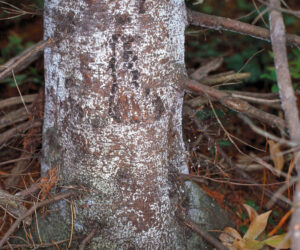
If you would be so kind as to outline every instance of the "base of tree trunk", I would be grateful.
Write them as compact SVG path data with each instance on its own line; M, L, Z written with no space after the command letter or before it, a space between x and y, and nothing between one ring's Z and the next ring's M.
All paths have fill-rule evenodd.
M81 242L95 227L101 235L101 225L90 225L90 231L81 231L79 227L76 224L76 218L74 221L74 228L72 229L70 209L70 205L63 201L62 201L57 204L51 206L45 216L38 215L38 227L35 218L32 225L28 231L32 234L34 243L36 244L47 243L52 243L70 239L72 231L72 238L73 238L70 249L78 249ZM225 211L220 208L216 201L206 195L204 191L197 185L188 181L185 184L187 197L185 203L188 210L188 219L197 224L200 229L204 231L211 230L223 230L225 226L230 226L232 223ZM187 227L182 236L186 245L176 247L172 246L164 249L186 249L191 250L195 249L208 250L212 249L212 246L206 242L198 235ZM97 235L91 240L86 249L127 249L131 245L130 241L126 247L124 244L119 245L114 242ZM22 227L16 235L25 239L25 235ZM10 244L24 244L24 240L11 240ZM61 249L65 249L69 244L69 240L59 245ZM63 213L58 211L59 207L65 207L61 210ZM53 249L53 246L52 246L45 249ZM217 237L217 233L213 236Z

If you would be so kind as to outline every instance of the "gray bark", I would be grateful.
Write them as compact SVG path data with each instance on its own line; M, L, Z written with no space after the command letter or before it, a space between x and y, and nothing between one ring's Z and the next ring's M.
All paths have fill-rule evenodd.
M43 139L44 155L42 165L42 172L44 176L51 167L59 170L60 186L76 185L85 187L87 191L75 204L76 216L74 227L75 233L88 234L95 226L100 230L89 245L90 249L190 249L200 247L198 241L188 241L194 237L178 220L186 216L184 205L190 208L189 215L198 221L210 225L206 217L219 218L213 214L204 215L198 208L201 203L198 199L186 198L181 184L176 178L176 173L186 173L184 144L182 138L181 112L183 99L182 77L185 73L184 56L184 32L186 21L186 14L183 0L150 0L97 1L89 0L46 0L44 17L45 39L57 38L55 45L45 50L45 72L46 94ZM64 208L65 202L61 202L56 205L60 212L49 215L40 222L39 228L53 227L40 235L46 241L68 238L69 234L66 225L70 224L69 208ZM191 183L185 187L189 190L197 189ZM220 215L221 211L212 210Z

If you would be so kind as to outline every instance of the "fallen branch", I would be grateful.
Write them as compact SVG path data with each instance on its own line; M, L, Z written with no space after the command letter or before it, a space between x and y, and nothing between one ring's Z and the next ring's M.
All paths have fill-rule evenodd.
M270 31L264 28L253 25L235 20L228 18L215 16L202 13L190 10L188 10L188 20L189 24L199 26L216 30L224 30L238 33L251 36L256 38L270 42ZM300 37L296 35L292 34L287 34L287 44L291 46L300 46Z

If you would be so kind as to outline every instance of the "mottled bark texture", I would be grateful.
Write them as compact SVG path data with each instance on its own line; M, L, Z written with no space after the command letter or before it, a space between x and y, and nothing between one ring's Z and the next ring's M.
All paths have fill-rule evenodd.
M57 38L55 45L45 50L45 67L46 95L43 139L44 155L41 171L45 174L51 167L59 169L60 185L80 185L86 188L87 193L75 203L76 211L75 232L89 233L91 226L97 225L100 230L89 247L93 249L187 249L187 233L177 219L185 213L180 209L184 199L182 189L175 177L176 173L186 171L184 146L182 140L181 115L183 91L181 78L185 74L184 59L184 32L186 21L186 14L183 0L121 0L45 0L45 38ZM61 215L69 219L66 215L67 210L62 210Z

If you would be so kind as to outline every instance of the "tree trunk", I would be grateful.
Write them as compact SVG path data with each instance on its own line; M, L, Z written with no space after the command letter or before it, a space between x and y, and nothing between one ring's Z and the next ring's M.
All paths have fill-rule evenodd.
M181 114L183 98L182 77L185 73L184 58L184 32L186 21L184 0L124 0L120 1L68 0L46 0L44 18L45 38L55 37L57 41L54 46L45 50L45 72L46 90L45 113L43 140L44 155L42 165L42 173L46 174L49 169L57 168L60 179L59 185L64 186L72 185L83 186L88 192L75 203L76 217L74 226L75 232L89 233L96 224L99 230L91 245L92 249L120 248L129 249L186 249L188 235L178 219L185 216L181 208L184 201L183 190L176 178L176 173L186 173L184 145L182 138ZM66 207L60 213L66 221L70 221Z

